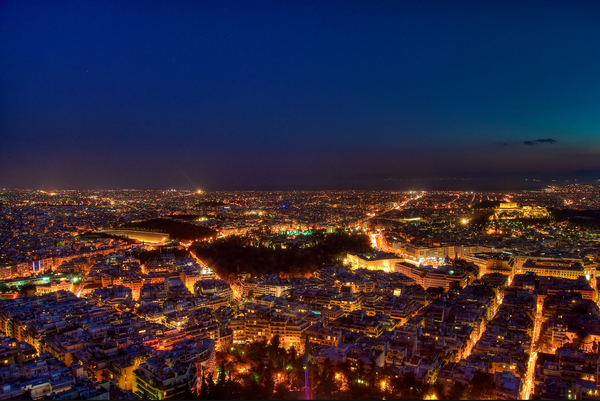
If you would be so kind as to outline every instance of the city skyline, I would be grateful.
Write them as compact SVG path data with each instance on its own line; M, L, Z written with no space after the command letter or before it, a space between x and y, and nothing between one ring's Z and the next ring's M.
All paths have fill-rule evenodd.
M0 7L0 400L187 400L305 400L600 399L600 30L598 1L559 2L449 1L274 1L110 0L96 1L5 0Z
M527 4L462 2L451 6L443 2L395 3L251 3L187 2L101 3L13 2L3 2L0 17L0 56L5 61L0 67L0 120L2 124L0 159L0 187L44 189L114 189L118 188L181 189L411 189L504 190L535 189L554 182L595 182L600 176L597 106L600 33L594 17L600 9L595 2Z
M599 399L600 323L598 272L600 265L600 184L555 184L536 191L484 193L460 191L215 191L138 190L59 191L0 189L0 370L2 399L270 399L293 400L330 399Z

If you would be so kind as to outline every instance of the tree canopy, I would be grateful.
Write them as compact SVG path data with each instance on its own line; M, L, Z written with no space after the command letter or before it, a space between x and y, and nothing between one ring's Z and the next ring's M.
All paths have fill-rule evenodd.
M496 383L491 375L483 372L477 372L469 384L469 398L476 400L485 400L496 399Z
M190 249L203 260L222 277L228 277L232 273L248 272L255 275L287 273L294 275L301 275L324 266L342 265L346 252L368 252L372 250L368 236L364 235L355 235L341 233L325 235L312 246L303 248L293 245L285 249L272 249L262 245L254 246L251 239L244 237L230 237L219 239L209 243L194 243Z

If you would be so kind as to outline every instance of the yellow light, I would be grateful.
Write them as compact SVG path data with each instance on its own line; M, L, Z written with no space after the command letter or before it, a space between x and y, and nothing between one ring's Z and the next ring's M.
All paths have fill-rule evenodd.
M385 389L387 385L386 381L382 381L381 384L381 388L384 389Z
M467 219L463 219L461 220L462 224L467 224L468 222L468 220Z
M197 192L197 194L201 194L204 192L200 189L198 189Z

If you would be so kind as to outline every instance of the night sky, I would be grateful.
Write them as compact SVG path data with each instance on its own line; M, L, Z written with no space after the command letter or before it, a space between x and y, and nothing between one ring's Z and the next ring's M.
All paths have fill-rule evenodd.
M0 187L44 189L172 189L409 189L411 179L443 179L438 186L449 187L467 177L509 177L516 185L528 176L564 174L579 170L600 170L600 2L502 1L301 1L50 1L9 0L0 2Z

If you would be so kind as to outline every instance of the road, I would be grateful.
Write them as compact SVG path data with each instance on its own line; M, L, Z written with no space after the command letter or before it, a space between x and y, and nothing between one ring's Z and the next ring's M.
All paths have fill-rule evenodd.
M391 248L386 245L385 240L381 234L377 232L370 233L371 239L371 243L374 248L380 251L395 253L395 251ZM390 211L395 210L402 210L410 201L415 201L424 195L420 194L413 197L408 198L398 205L389 209L379 212L378 215L382 215ZM369 219L376 217L378 216L374 213Z
M195 253L194 253L190 250L189 249L190 246L186 247L186 249L189 253L191 255L201 268L203 268L210 269L210 268L207 264L197 257ZM215 273L216 275L216 272Z
M537 358L537 351L535 351L535 345L539 337L542 321L542 304L538 302L536 312L536 316L534 330L532 340L532 351L528 363L528 367L525 382L521 396L521 399L527 400L530 399L531 393L533 389L534 385L533 386L535 371L535 366Z
M194 259L199 266L204 269L209 269L214 272L215 275L217 279L219 279L224 280L220 276L203 261L199 258L197 257L195 253L190 250L189 251L189 246L185 249L187 249L189 253ZM240 301L242 298L238 291L235 287L230 285L232 287L234 298L235 300Z

